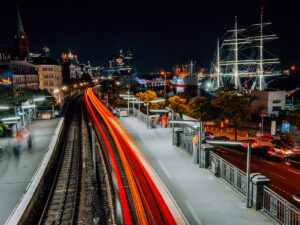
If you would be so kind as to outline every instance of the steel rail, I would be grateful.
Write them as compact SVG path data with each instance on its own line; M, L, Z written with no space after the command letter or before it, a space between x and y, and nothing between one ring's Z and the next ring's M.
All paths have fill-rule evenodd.
M39 225L43 224L46 214L50 205L50 201L53 195L54 190L56 186L60 173L62 165L62 163L64 159L65 151L67 143L68 137L70 130L63 128L66 129L64 136L65 137L63 141L62 148L63 150L60 156L56 172L54 177L53 182L51 186L50 191L48 196L44 207L42 213L38 222ZM72 217L71 224L74 224L75 212L75 207L72 213ZM71 126L71 124L73 117L70 117L67 122L67 125L65 126ZM63 209L62 211L59 218L60 224L63 214ZM69 169L69 173L71 172L72 166L73 165L71 165ZM73 140L73 148L75 144L75 138ZM77 173L77 180L79 180L79 173ZM65 202L67 194L63 197L65 198L64 201ZM76 185L76 191L78 191L77 190L78 182ZM75 202L77 200L76 197L75 197L74 200ZM69 184L70 177L68 178L68 182ZM70 162L72 163L72 158L71 158ZM78 157L78 161L77 164L79 161L79 155ZM73 205L77 205L76 204L74 201L74 203ZM75 132L74 131L74 135L75 137ZM72 155L71 157L73 157L73 153ZM79 166L77 169L79 170ZM77 192L76 192L75 195L76 196Z

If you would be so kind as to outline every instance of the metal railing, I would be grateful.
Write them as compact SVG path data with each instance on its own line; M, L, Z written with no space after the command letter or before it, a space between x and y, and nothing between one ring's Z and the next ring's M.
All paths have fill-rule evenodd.
M219 175L223 178L230 184L238 190L244 195L246 195L247 187L247 180L246 173L236 167L219 156L212 152L210 152L210 168L212 164L213 161L215 164L219 171Z
M180 133L179 140L179 147L183 148L185 151L191 155L193 154L193 136L194 138L195 134L184 133Z
M263 209L271 216L281 224L284 225L300 225L300 210L282 197L276 193L266 186L264 186L263 195Z

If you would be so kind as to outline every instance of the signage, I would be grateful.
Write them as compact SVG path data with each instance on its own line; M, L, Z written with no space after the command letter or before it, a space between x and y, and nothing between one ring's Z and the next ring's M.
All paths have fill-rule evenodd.
M289 134L290 128L290 123L286 122L282 122L282 132L288 132Z
M13 74L10 72L3 72L5 73L1 73L0 76L0 85L3 86L11 86L12 84Z

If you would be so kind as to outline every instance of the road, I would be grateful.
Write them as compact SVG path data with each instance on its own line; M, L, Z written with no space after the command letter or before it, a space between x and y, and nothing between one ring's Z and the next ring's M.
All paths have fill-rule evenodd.
M300 193L300 170L285 165L280 161L272 161L256 158L258 157L253 156L251 160L251 173L259 172L271 179L270 188L283 197L295 205L300 209L300 203L295 201L292 197L295 193ZM246 172L246 151L239 151L227 146L222 146L216 145L214 152L240 169Z

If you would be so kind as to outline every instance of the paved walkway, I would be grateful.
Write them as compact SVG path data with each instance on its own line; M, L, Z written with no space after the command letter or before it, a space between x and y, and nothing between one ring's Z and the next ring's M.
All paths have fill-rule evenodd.
M25 190L27 186L37 169L44 155L47 150L53 134L58 123L59 119L52 119L50 120L41 120L33 121L30 127L33 134L33 144L31 149L27 147L27 144L23 145L20 151L14 151L13 149L1 152L0 153L0 224L4 224L4 223L18 202Z
M191 157L181 150L172 146L171 128L146 129L145 123L140 122L134 117L119 118L121 122L131 135L144 153L149 162L168 189L186 217L190 224L215 225L262 225L277 224L270 218L265 216L263 212L246 208L245 200L224 181L214 176L209 170L200 168L192 163Z

